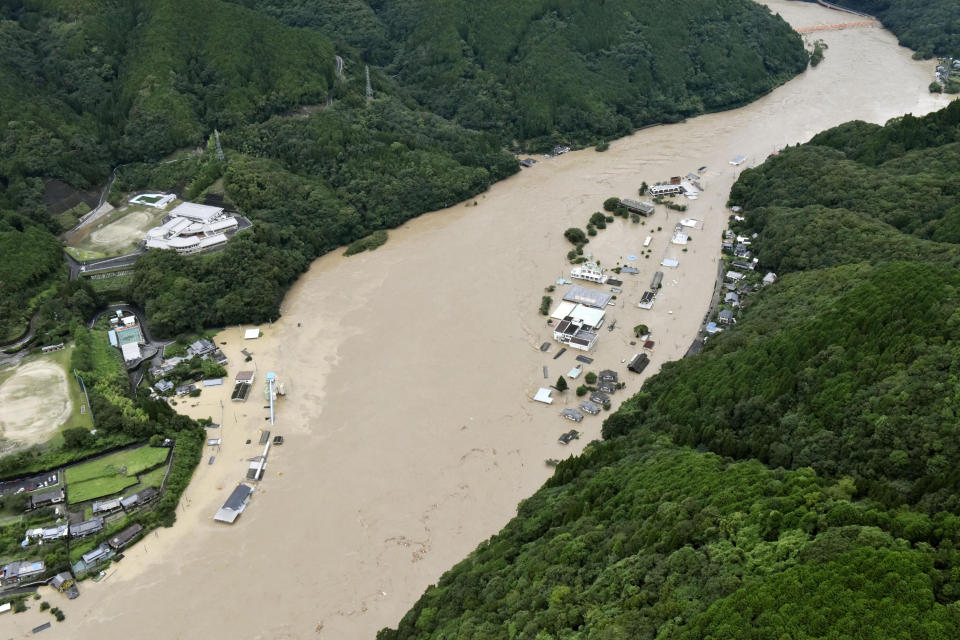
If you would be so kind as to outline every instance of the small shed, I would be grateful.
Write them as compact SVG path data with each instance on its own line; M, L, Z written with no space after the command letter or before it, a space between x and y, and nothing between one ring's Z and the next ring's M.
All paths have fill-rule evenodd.
M260 337L260 332L259 328L254 328L250 329L246 329L244 335L244 339L248 340L252 339L256 339Z

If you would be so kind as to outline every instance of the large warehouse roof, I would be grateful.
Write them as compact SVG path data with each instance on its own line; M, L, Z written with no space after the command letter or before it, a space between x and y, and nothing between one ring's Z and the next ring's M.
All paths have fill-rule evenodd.
M568 291L562 299L566 301L579 303L584 305L601 309L605 308L612 297L612 294L594 289L573 285Z

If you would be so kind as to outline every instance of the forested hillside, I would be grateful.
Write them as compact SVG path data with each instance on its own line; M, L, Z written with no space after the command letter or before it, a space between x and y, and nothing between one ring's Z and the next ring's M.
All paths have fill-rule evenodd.
M670 122L704 112L742 105L803 70L808 59L791 27L762 6L748 0L691 0L680 5L667 5L655 0L609 0L605 2L538 0L519 2L496 0L479 3L462 0L379 2L354 0L343 5L343 13L322 0L289 3L276 0L242 0L246 4L292 24L316 27L369 55L371 60L384 64L398 91L427 108L468 128L494 132L508 142L515 139L523 145L546 150L559 143L581 144L624 135L637 127L656 122ZM343 15L357 18L345 25Z
M854 122L823 133L801 147L787 149L758 168L744 171L730 198L747 212L738 232L752 236L762 265L778 270L780 281L752 296L736 326L709 340L702 354L667 365L603 424L604 442L590 444L582 456L561 463L550 481L519 508L517 518L432 586L395 629L382 630L380 640L423 638L611 639L952 638L960 634L960 474L956 469L960 380L960 238L948 234L949 221L960 203L957 179L960 103L924 118L904 117L881 127Z
M838 4L865 12L878 17L884 25L896 34L902 44L919 52L924 56L939 55L960 57L960 4L952 0L925 0L921 2L914 0L844 0Z

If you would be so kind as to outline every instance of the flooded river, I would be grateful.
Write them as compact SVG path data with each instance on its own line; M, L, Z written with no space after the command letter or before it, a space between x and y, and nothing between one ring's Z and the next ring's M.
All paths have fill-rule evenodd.
M914 60L890 33L876 27L813 32L829 46L823 63L747 107L648 130L614 142L606 153L586 150L539 162L469 202L423 216L394 231L385 247L345 259L339 252L317 260L286 297L281 321L262 327L264 338L244 342L237 327L218 336L231 360L230 373L256 366L257 394L245 404L230 403L228 389L205 389L196 406L177 407L221 423L222 448L208 451L180 507L177 526L152 534L96 584L84 582L79 600L60 603L68 618L46 635L95 640L124 637L209 638L373 638L379 627L394 625L428 585L513 517L518 502L533 493L552 472L544 460L573 454L600 433L601 417L588 417L578 427L585 436L565 448L556 438L572 426L558 415L579 402L571 390L548 406L531 402L532 394L575 366L574 352L539 351L553 335L537 311L544 288L568 273L564 228L584 225L608 196L635 197L641 181L653 183L705 167L702 196L683 214L660 210L643 225L618 220L590 241L587 249L607 267L637 255L638 276L626 276L615 306L607 308L607 321L587 370L615 369L628 387L614 396L614 406L639 389L642 377L627 373L623 362L636 353L631 327L645 322L655 343L646 377L686 351L701 325L713 292L728 190L740 171L786 145L805 141L821 130L854 118L880 123L904 113L922 114L944 106L948 98L927 93L934 64ZM275 449L249 508L232 527L210 519L258 453L257 430L268 426L259 387L266 371L275 371L289 392L279 404L274 429L287 443ZM768 3L796 27L852 21L846 15L811 4L781 0ZM685 252L668 240L680 216L702 221ZM652 311L635 308L656 269L665 270L664 287ZM50 616L33 611L3 620L17 638ZM678 259L676 269L657 266L664 256ZM244 364L240 348L253 352L253 362ZM746 155L745 164L733 167L730 158ZM641 253L649 235L651 254Z

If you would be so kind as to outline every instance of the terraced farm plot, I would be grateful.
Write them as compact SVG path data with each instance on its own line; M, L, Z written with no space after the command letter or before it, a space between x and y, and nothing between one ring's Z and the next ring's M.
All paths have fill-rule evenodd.
M137 475L164 463L169 452L168 448L144 446L136 449L122 451L78 465L66 468L65 475L67 486L68 502L73 504L113 494L139 482Z

